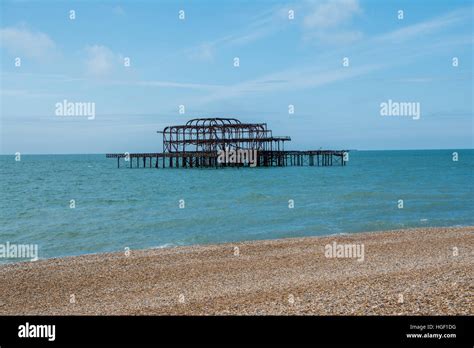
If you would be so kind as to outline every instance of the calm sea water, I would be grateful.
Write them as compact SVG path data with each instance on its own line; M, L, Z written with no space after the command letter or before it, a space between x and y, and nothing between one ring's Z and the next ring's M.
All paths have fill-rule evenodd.
M351 152L348 167L316 167L196 169L117 169L115 159L106 159L104 155L23 155L20 162L16 162L13 156L0 156L1 189L0 208L0 243L39 244L39 258L44 258L131 249L292 237L311 236L429 226L453 226L474 225L474 201L473 190L474 150L437 150L433 151L363 151ZM459 156L457 163L452 160L452 151L457 151ZM403 199L404 209L398 209L398 199ZM294 209L289 209L288 200L294 200ZM178 208L181 198L185 203L185 209ZM76 208L70 209L70 200L75 200Z

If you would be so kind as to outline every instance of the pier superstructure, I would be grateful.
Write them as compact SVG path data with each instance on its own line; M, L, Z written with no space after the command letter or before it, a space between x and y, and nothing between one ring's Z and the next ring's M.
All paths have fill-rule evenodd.
M244 123L234 118L195 118L182 125L167 126L157 133L162 134L163 152L141 153L118 153L106 154L106 158L117 158L117 166L120 167L121 159L129 168L192 168L211 167L244 166L246 163L223 163L218 160L221 151L252 151L256 152L255 166L262 167L283 166L332 166L336 165L345 166L348 158L348 150L307 150L301 151L285 150L285 143L291 141L290 136L275 136L265 123Z

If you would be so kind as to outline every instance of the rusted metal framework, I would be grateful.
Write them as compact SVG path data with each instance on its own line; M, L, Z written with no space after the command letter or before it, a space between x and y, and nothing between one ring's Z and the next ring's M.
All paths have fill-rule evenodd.
M267 123L242 123L238 120L234 118L199 118L190 120L184 125L168 126L162 131L157 132L163 134L163 153L175 153L180 152L184 153L197 152L215 152L229 148L236 150L243 149L262 151L277 151L284 150L284 143L292 139L286 136L280 137L272 135L272 131L267 128Z
M134 160L136 160L136 167L140 168L140 158L143 158L143 167L153 167L157 168L164 167L183 167L187 168L198 167L210 167L243 166L245 163L223 163L218 161L219 153L230 150L235 151L243 150L252 151L257 155L254 161L255 166L301 166L305 165L314 166L329 166L338 165L345 166L348 159L348 150L322 150L290 151L284 150L285 142L292 140L287 136L274 136L265 123L243 123L234 118L197 118L189 121L184 125L166 126L163 131L157 131L163 135L163 152L161 153L107 154L106 158L117 158L117 166L120 167L120 159L124 159L132 169Z

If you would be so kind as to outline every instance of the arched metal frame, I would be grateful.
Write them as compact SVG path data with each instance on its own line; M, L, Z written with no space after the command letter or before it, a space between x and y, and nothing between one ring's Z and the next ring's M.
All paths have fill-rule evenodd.
M284 143L292 139L289 137L281 137L273 136L271 130L267 129L267 123L244 123L234 118L197 118L188 121L185 125L178 125L165 127L163 131L163 153L215 153L226 148L263 151L280 151L284 150Z
M106 154L106 158L117 158L117 167L120 167L120 161L123 157L130 168L135 167L140 168L140 159L143 159L143 167L167 168L178 167L192 168L201 167L243 166L243 163L219 163L218 158L218 152L227 148L234 150L257 150L256 158L253 163L257 166L300 166L304 165L315 166L329 166L338 165L345 166L348 159L348 150L325 150L285 151L284 146L285 142L292 139L287 136L273 136L266 123L244 123L234 118L197 118L188 121L185 125L166 126L163 131L157 131L163 135L163 152L147 153L124 153Z

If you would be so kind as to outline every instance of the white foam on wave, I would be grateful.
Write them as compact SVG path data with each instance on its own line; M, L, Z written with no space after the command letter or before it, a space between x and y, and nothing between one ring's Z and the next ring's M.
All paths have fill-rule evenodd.
M150 249L160 249L167 248L176 247L177 245L173 243L167 243L160 245L151 247Z

